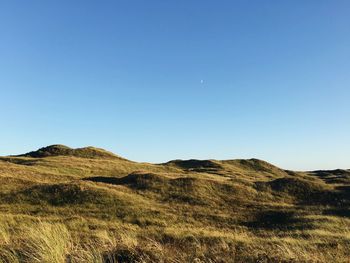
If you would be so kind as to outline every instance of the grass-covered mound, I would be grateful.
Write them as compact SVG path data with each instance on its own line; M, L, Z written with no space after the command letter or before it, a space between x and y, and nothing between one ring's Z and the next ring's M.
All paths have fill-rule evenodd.
M101 149L90 147L75 149L60 145L54 145L20 156L0 157L0 263L37 262L51 263L80 262L112 263L119 262L172 262L294 262L347 262L350 257L350 214L350 184L347 180L348 170L305 172L286 171L259 159L239 160L177 160L162 164L137 163L123 159Z
M227 165L228 165L233 169L242 172L247 172L261 174L267 174L275 176L282 176L287 175L287 172L265 161L253 158L252 159L248 159L226 160L221 162Z
M285 178L280 178L267 182L257 182L256 185L257 189L261 191L267 191L286 200L289 198L294 201L298 203L312 204L329 205L341 205L344 201L344 194L330 186L326 185L324 182L317 180L307 180L303 178L283 177Z
M350 172L349 170L337 169L335 170L322 170L310 172L311 175L316 176L320 178L328 183L337 184L350 184Z
M44 147L37 150L38 151L33 151L20 156L28 157L39 158L54 156L72 156L84 158L121 158L114 154L105 150L99 148L91 147L87 147L74 149L63 145L53 145L45 147Z
M175 178L170 177L164 174L140 171L136 171L124 177L105 177L101 176L85 178L84 180L114 185L122 185L139 192L151 192L159 195L159 198L168 202L182 202L199 205L221 204L230 205L229 203L234 201L241 200L248 198L253 198L253 189L244 188L241 186L233 184L229 181L225 182L220 182L211 179L187 176L183 175L179 177Z

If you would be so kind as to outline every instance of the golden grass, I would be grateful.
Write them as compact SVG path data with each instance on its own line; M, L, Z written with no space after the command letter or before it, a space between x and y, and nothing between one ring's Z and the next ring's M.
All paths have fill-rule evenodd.
M70 233L64 225L55 223L47 223L41 222L35 226L24 229L23 236L24 234L25 238L23 249L23 256L31 262L52 263L57 263L64 262L71 248L72 244Z
M331 183L316 174L285 171L260 160L196 161L177 161L158 165L132 162L94 148L84 148L78 151L62 148L69 156L60 154L44 158L18 157L0 157L0 263L33 262L97 262L101 263L124 262L266 262L350 262L350 238L349 197L346 189L350 184L344 176L339 179L342 183ZM339 175L328 173L328 179Z

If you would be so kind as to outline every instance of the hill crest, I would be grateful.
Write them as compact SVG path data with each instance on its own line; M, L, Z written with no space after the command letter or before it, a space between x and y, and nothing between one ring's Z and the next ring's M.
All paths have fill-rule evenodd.
M21 157L25 157L40 158L56 156L71 156L83 158L112 158L125 159L103 149L90 146L86 147L78 148L71 148L67 146L59 144L56 144L44 147L43 147L35 151L33 151L17 156Z

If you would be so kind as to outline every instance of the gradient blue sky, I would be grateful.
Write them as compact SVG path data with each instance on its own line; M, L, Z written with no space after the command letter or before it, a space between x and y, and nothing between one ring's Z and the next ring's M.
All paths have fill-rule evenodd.
M5 0L0 2L0 108L1 112L0 155L23 153L46 145L59 143L74 147L91 145L105 148L135 161L161 162L178 158L209 158L224 159L257 157L286 168L299 170L312 169L350 168L350 1L297 0L203 1L180 0L136 1L77 1L27 1Z

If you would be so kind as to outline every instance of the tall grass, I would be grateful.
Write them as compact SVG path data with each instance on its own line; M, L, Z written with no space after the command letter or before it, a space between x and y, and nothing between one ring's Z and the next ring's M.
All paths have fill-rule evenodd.
M33 227L28 227L24 230L23 249L23 254L25 261L33 263L60 263L65 262L70 251L72 247L72 241L71 236L69 232L66 227L62 224L56 223L52 224L43 222Z
M329 246L329 242L321 236L313 236L311 241L307 238L295 237L291 234L279 238L273 233L265 233L265 238L240 230L233 234L217 233L212 233L200 230L186 231L174 228L170 231L164 232L160 229L155 229L148 233L140 232L138 236L125 231L117 232L110 232L103 230L96 231L94 237L82 238L75 234L62 223L50 222L29 223L24 229L19 228L2 230L2 236L9 237L5 232L10 233L16 237L2 240L0 247L0 263L104 263L131 262L149 263L158 262L170 263L181 262L204 262L208 263L219 262L263 262L267 263L272 262L349 262L347 255L349 255L348 247L349 241L339 241L332 250ZM319 242L323 242L322 247ZM240 232L241 236L237 236Z

